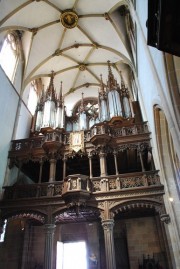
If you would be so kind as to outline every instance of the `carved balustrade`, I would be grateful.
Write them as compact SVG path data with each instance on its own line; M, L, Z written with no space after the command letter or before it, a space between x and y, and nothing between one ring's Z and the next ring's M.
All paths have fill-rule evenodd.
M62 194L62 190L63 182L54 182L50 184L49 183L35 184L19 185L4 187L5 190L4 193L3 199L11 200L12 199L19 199L34 198L53 197L58 196Z
M134 124L130 126L125 126L118 128L114 128L112 131L112 137L117 137L124 136L135 135L144 134L149 132L148 129L147 123L146 122L143 124Z
M91 140L95 135L106 135L110 136L114 138L120 138L139 135L142 134L149 134L148 128L146 122L142 123L136 124L131 124L127 126L121 127L115 127L111 128L110 126L106 125L102 125L98 126L94 125L91 129L84 132L84 140L85 144ZM44 142L51 141L57 141L63 143L63 144L68 146L69 142L69 138L70 134L69 133L65 133L52 132L52 133L38 136L27 139L16 140L12 141L12 143L10 151L10 157L14 155L19 154L22 152L30 153L32 151L37 149L41 149Z
M141 172L125 174L121 174L113 176L99 177L94 177L90 180L87 176L75 176L77 175L68 176L64 182L56 182L37 184L19 185L4 187L5 188L3 199L8 200L17 199L36 198L51 197L62 196L62 194L68 191L72 192L73 191L87 191L93 193L101 192L118 191L143 187L147 192L149 187L157 186L161 186L160 179L157 171L147 171L145 172Z
M148 172L142 172L136 173L130 174L132 173L127 174L115 175L102 178L92 178L93 191L95 192L100 191L107 191L120 190L134 188L145 187L147 188L151 186L156 186L161 185L159 176L157 171L153 171Z
M65 178L63 185L62 193L64 193L70 191L80 191L78 190L90 191L91 189L90 185L90 181L89 177L84 175L77 174L75 175L70 175Z
M65 141L63 141L63 137L62 133L58 132L59 131L55 131L51 132L53 131L49 132L47 131L45 135L45 142L53 141L52 142L54 141L59 142L61 143Z
M27 139L15 140L12 141L11 149L12 153L14 151L28 151L33 148L42 148L42 144L44 143L45 137L43 136L37 136L39 137L31 138Z

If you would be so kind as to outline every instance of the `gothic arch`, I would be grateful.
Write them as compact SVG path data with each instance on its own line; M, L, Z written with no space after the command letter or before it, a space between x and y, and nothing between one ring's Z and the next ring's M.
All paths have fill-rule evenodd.
M170 131L168 122L164 113L158 106L154 106L154 117L155 121L156 135L158 147L158 152L160 159L161 164L164 172L164 177L165 183L167 187L167 193L169 197L173 197L176 193L177 192L179 199L180 197L180 179L179 181L180 173L180 161L177 154Z
M157 199L138 199L136 200L120 202L117 206L117 203L113 208L112 206L111 210L114 214L115 215L119 213L124 212L130 210L143 208L146 209L152 209L156 210L154 211L160 214L163 213L163 206L162 201L157 201Z
M74 207L65 207L60 210L56 211L53 215L53 217L55 224L69 222L73 220L76 222L87 221L91 221L100 217L100 209L96 208L98 207L86 206L87 207L82 206L82 207Z
M178 148L175 148L173 140L171 133L172 130L171 123L167 121L165 114L158 106L154 106L154 115L156 132L157 146L158 153L160 162L161 171L162 177L161 175L162 182L165 188L165 192L164 201L167 212L169 215L171 220L171 224L172 225L168 226L167 233L169 237L176 239L170 242L172 250L172 256L176 261L176 256L173 254L180 249L179 237L180 229L180 215L178 214L180 206L180 189L179 170L180 164L177 153Z
M165 53L164 57L165 61L167 78L168 78L169 88L169 93L173 106L173 110L174 110L177 123L179 126L180 128L180 123L179 119L180 113L180 86L178 82L178 72L179 68L178 67L180 63L180 58L176 56L172 55L168 53Z
M3 215L2 213L2 219L12 220L19 219L24 219L28 220L27 219L36 221L42 224L46 223L45 222L45 215L39 212L28 210L30 211L24 210L26 211L21 211L17 212L17 211L12 212L14 211L5 214Z

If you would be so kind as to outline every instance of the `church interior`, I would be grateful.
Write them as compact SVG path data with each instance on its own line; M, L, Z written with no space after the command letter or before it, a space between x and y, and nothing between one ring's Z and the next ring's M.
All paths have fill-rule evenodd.
M180 269L180 57L180 21L179 17L180 3L175 0L60 0L0 0L0 117L1 121L0 148L0 268L21 269Z

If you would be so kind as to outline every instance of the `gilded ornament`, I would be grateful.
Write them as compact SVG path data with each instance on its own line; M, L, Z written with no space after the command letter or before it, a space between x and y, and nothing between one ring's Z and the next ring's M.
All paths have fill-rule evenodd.
M77 26L78 20L78 16L74 11L70 10L65 10L67 11L64 11L61 15L60 19L62 24L65 28L71 29Z

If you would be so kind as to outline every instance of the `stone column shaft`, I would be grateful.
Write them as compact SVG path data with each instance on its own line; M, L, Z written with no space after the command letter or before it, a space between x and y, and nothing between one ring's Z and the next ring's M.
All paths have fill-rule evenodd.
M45 224L44 228L45 230L45 243L44 260L44 269L52 269L53 261L53 241L54 233L56 225L52 224Z
M106 269L116 269L115 251L114 246L113 228L114 224L114 220L113 219L109 219L107 220L103 220L102 223L103 228L104 232L105 245L106 261Z

